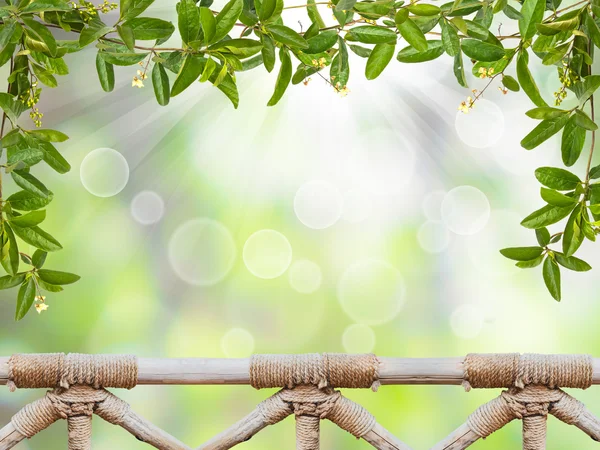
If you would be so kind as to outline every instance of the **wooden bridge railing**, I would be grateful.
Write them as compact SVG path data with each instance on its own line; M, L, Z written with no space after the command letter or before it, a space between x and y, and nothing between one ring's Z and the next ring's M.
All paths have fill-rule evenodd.
M431 450L457 450L466 448L476 441L489 435L516 418L523 421L523 450L543 450L546 444L546 418L549 413L568 424L576 426L596 441L600 441L600 421L581 403L559 388L587 388L600 382L600 360L584 355L494 354L471 354L463 358L413 359L403 358L380 358L373 355L318 354L296 355L256 355L249 359L152 359L123 355L43 354L19 354L0 358L0 385L5 384L12 390L19 388L51 388L44 397L22 408L0 432L0 450L7 450L40 432L59 419L68 420L68 450L89 450L91 446L92 414L96 415L113 424L123 427L138 439L161 450L191 450L188 446L141 417L126 403L105 388L132 388L139 384L249 384L256 388L281 388L278 392L260 403L255 410L228 429L198 448L206 450L228 449L247 440L267 426L295 414L297 450L319 450L319 420L328 419L355 436L382 450L410 450L408 446L382 427L370 413L341 394L336 388L370 388L376 390L381 384L461 384L466 388L507 388L499 396L475 410L457 430L434 446Z

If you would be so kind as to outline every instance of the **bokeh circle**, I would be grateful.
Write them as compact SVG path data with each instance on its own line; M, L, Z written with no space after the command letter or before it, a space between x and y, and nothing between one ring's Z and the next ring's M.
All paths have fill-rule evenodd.
M221 348L225 356L229 358L243 358L251 356L255 347L255 341L253 335L245 329L241 328L232 328L224 334L221 340Z
M322 281L322 273L319 265L309 260L298 260L292 264L288 273L288 277L290 285L294 290L300 293L309 294L314 292L319 289Z
M294 200L294 210L297 217L305 226L314 229L325 229L335 224L341 216L342 212L343 199L337 187L329 182L318 180L312 180L302 185L296 193Z
M98 197L110 197L115 195L122 191L127 184L129 177L129 167L127 161L122 154L115 150L110 148L98 148L86 155L81 164L80 169L80 179L85 189L92 194Z
M361 324L353 324L346 328L342 336L342 344L346 353L357 354L371 353L375 347L376 341L376 337L374 332L371 327Z
M131 205L131 213L134 220L143 225L150 225L159 222L163 215L165 206L163 200L156 192L150 191L142 191L133 198Z
M450 230L459 235L472 235L477 233L485 227L490 217L490 205L489 201L483 192L476 188L471 186L460 186L453 189L446 194L442 203L441 213L443 221Z
M265 229L256 232L249 237L246 242L243 249L243 259L246 266L249 271L258 278L271 279L281 276L288 268L292 260L292 247L288 240L284 235L277 231L269 229Z
M357 262L348 267L340 278L337 291L338 299L344 312L355 322L366 325L380 325L391 321L398 315L404 303L406 289L403 277L395 267L385 261L373 259L365 259Z
M183 280L193 285L208 286L216 284L225 278L233 266L236 256L236 246L229 230L222 223L206 218L197 218L189 221L180 226L173 234L169 242L168 255L171 266L177 275Z

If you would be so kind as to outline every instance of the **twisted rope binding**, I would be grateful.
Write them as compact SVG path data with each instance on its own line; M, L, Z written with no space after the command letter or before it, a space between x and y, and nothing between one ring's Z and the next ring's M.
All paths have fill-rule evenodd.
M378 380L379 361L374 354L352 355L323 353L323 354L285 355L255 355L251 358L250 367L250 383L255 389L284 387L290 389L296 386L307 385L314 385L321 389L327 387L350 388L370 388L376 391L380 384Z
M132 355L92 355L72 353L72 354L56 353L52 354L16 354L11 356L8 363L8 387L12 392L17 388L50 388L61 387L66 389L74 385L88 385L97 389L105 387L132 389L137 384L138 372L137 357Z
M514 387L523 388L529 385L542 385L552 389L558 387L586 389L592 385L593 371L593 358L588 355L559 355L521 354L516 353L512 354L468 354L463 364L465 372L463 386L468 391L472 388L507 388Z

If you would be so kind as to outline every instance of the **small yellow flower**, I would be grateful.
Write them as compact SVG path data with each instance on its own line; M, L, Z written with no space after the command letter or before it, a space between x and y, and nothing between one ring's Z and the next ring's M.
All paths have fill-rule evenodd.
M45 303L37 303L35 306L37 312L40 314L48 309L48 307L50 306Z
M146 73L141 71L142 70L138 70L137 72L138 78L141 78L139 79L143 80L147 79L147 77Z
M326 60L324 57L320 57L318 61L318 66L321 68L325 68L326 66L327 61Z
M36 296L36 301L38 301L42 303L44 303L44 302L46 298L47 297L43 296L39 295L41 296Z
M469 109L466 103L466 102L462 101L460 105L459 104L458 110L466 114L467 113L469 112Z
M132 82L132 87L136 87L140 88L144 87L144 85L141 79L140 79L136 76L134 76Z
M311 80L311 78L306 78L303 82L303 83L306 87Z
M503 95L506 95L508 93L508 89L506 87L500 86L498 88Z

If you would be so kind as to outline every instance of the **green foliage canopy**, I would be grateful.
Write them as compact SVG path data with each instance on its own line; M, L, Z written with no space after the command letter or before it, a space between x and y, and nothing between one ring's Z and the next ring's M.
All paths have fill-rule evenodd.
M574 255L585 240L595 241L600 229L600 182L600 166L592 167L596 130L593 97L600 84L600 75L591 74L594 49L600 46L600 0L584 0L561 7L561 0L455 0L439 5L413 0L333 0L329 3L310 0L304 5L285 6L282 0L231 0L219 11L211 9L212 0L181 0L176 4L177 24L144 15L154 0L123 0L119 3L57 0L5 0L0 5L0 66L10 65L7 91L0 94L0 106L3 110L0 147L7 161L1 167L21 190L4 199L0 172L0 261L7 275L0 278L0 289L18 288L16 318L20 321L35 303L38 312L46 308L43 292L59 292L63 286L79 280L77 275L43 268L48 253L62 249L60 242L40 227L46 216L45 209L54 195L33 173L32 167L43 162L59 173L67 173L71 167L54 145L69 138L61 132L42 128L42 114L36 106L44 88L57 88L59 76L68 74L67 57L87 47L96 46L96 67L101 88L108 92L115 88L115 66L139 66L131 84L140 88L150 79L158 103L163 106L197 82L210 84L220 90L236 108L240 102L235 73L264 67L270 73L279 61L277 78L268 106L277 104L291 84L307 83L309 76L318 75L338 93L345 95L350 77L351 53L366 59L365 77L370 80L378 78L395 57L401 63L421 63L447 55L453 59L455 80L463 87L468 87L464 58L473 61L472 76L490 79L485 88L463 102L459 109L467 113L491 84L500 82L502 91L523 91L535 105L526 115L540 122L520 143L529 151L561 131L561 150L564 166L573 166L583 154L586 139L590 139L587 167L581 177L563 168L541 167L535 173L545 205L524 219L522 225L535 231L535 246L507 248L500 252L522 269L542 265L543 278L553 298L561 300L560 268L587 272L592 267ZM531 56L539 58L544 65L556 67L561 84L551 107L543 97L529 68ZM284 21L285 9L305 8L309 27L297 32ZM518 33L504 35L490 31L495 14L501 13L518 24ZM317 5L329 5L337 23L327 27ZM567 110L560 107L567 94L577 97L578 105ZM177 30L182 46L173 48L164 45ZM37 248L32 256L19 251L20 240ZM105 23L103 14L118 9L118 19L112 24ZM547 227L567 219L564 228L552 235ZM28 110L33 126L26 126L19 117ZM505 73L512 64L516 69L516 78Z

